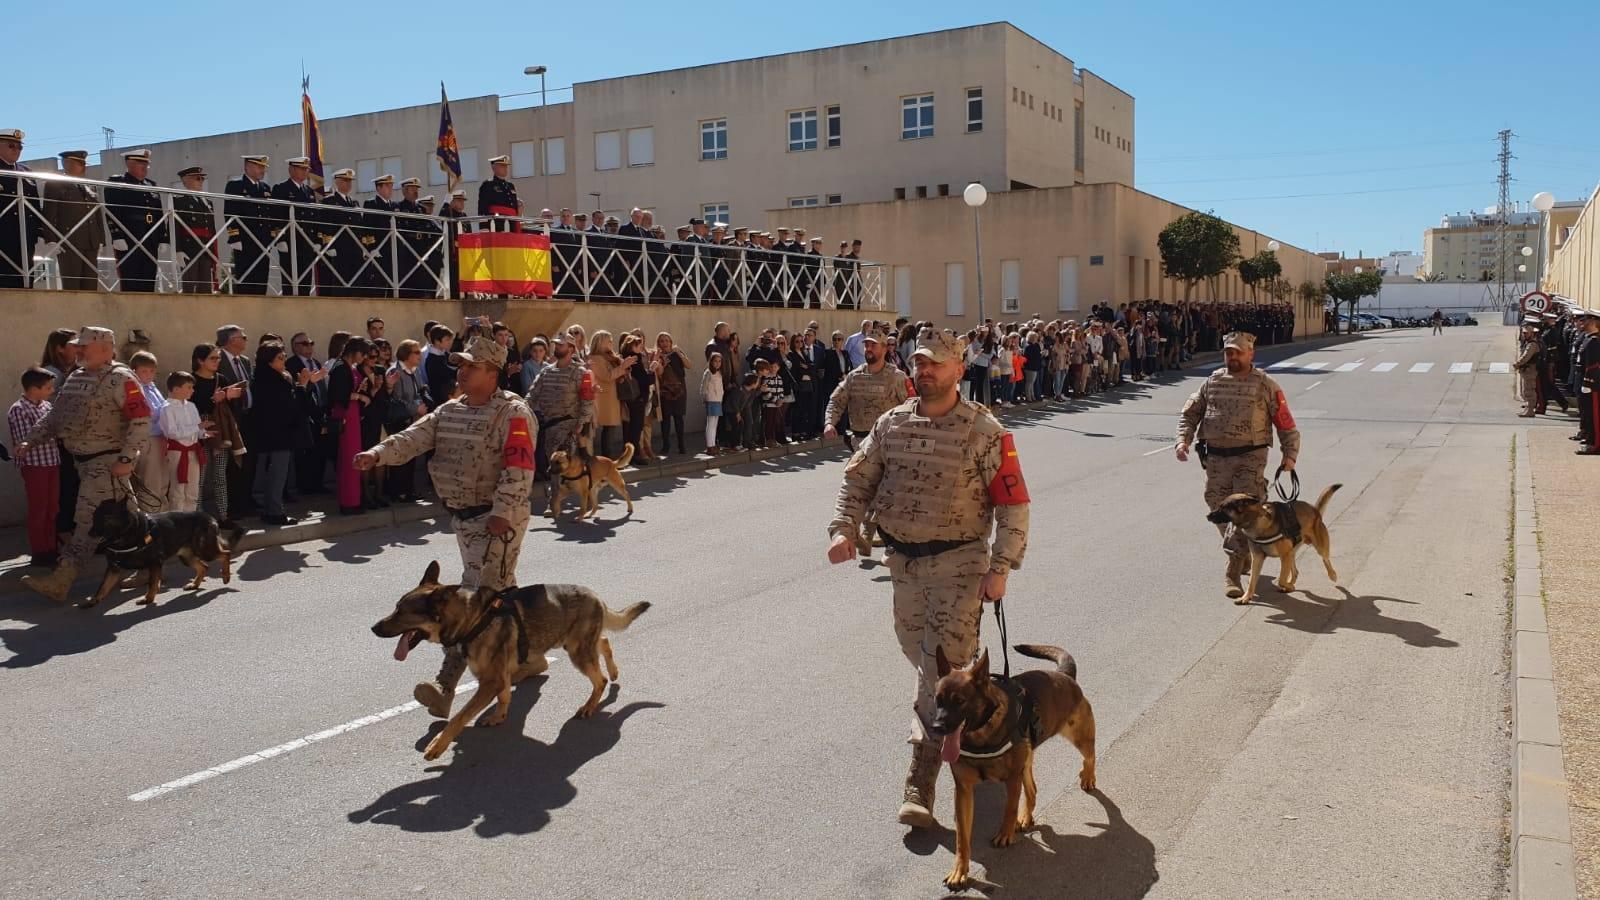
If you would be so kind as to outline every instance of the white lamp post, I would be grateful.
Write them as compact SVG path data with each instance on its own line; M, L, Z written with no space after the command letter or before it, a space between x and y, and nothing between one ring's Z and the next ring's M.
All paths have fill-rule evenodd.
M1268 251L1276 253L1281 248L1281 244L1276 240L1272 240L1268 242L1267 247Z
M979 208L986 203L988 195L986 188L980 183L975 181L966 186L962 195L964 201L973 211L977 274L977 289L979 324L984 324L985 314L981 250L981 232Z
M548 162L546 143L548 138L545 79L547 67L542 64L524 68L524 74L530 76L537 75L540 79L540 140L538 145L541 156L545 157L538 162L541 174L542 207L551 206L548 182L547 162Z

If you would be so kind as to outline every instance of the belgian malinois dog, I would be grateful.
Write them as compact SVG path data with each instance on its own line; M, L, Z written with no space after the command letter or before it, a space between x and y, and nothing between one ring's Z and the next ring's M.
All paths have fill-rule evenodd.
M1295 589L1299 574L1295 556L1299 546L1310 544L1320 556L1330 580L1337 584L1338 575L1331 563L1331 539L1323 515L1332 495L1343 486L1337 483L1326 487L1314 505L1300 500L1263 502L1243 493L1230 495L1207 519L1216 524L1232 524L1242 532L1250 544L1251 564L1248 586L1234 604L1249 604L1255 597L1265 557L1272 556L1281 560L1277 585L1285 594Z
M558 450L550 455L549 464L552 480L550 504L547 515L558 520L564 495L570 491L578 496L579 502L578 520L582 520L598 511L600 487L608 485L626 502L628 513L633 514L633 504L620 470L631 462L634 454L634 446L630 443L624 445L622 455L616 459L591 454L581 446L575 451Z
M500 593L487 589L471 590L439 583L440 565L435 561L427 568L418 586L403 595L393 613L371 626L377 637L400 638L393 655L400 661L423 640L463 647L468 667L479 683L474 695L427 746L424 755L429 761L438 758L469 722L497 701L497 707L481 724L491 726L503 723L509 710L512 686L527 676L544 671L544 652L559 646L565 650L574 666L592 681L592 693L574 717L587 718L596 711L607 682L599 667L602 654L611 682L617 682L619 673L606 632L623 630L652 605L639 601L620 612L610 611L592 590L576 585L537 584Z
M1016 675L1007 686L990 675L987 648L970 668L953 668L940 646L936 651L937 672L936 709L930 729L942 740L942 759L949 764L955 784L956 854L954 865L943 884L957 890L966 883L970 866L975 787L979 781L1003 781L1008 792L1000 830L991 843L1000 848L1013 844L1019 831L1031 830L1037 793L1033 772L1034 745L1058 734L1070 740L1084 757L1078 783L1085 792L1095 790L1095 724L1092 709L1077 683L1075 659L1061 648L1047 645L1017 644L1015 648L1020 654L1054 662L1055 670L1031 670Z

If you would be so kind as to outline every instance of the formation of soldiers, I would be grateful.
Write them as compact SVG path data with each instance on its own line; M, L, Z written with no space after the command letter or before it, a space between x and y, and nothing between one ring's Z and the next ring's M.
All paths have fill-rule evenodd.
M1597 435L1597 424L1600 420L1600 321L1600 311L1570 306L1559 312L1552 310L1524 317L1518 358L1514 365L1520 376L1519 391L1524 404L1521 417L1544 415L1552 401L1565 413L1575 406L1579 419L1578 432L1570 438L1580 444L1578 455L1600 455L1600 439Z

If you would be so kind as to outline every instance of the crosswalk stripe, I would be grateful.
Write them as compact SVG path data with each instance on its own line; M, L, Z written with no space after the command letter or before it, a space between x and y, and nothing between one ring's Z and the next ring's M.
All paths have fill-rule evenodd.
M1320 370L1328 364L1324 361L1306 363L1299 368L1310 371Z
M1373 367L1372 372L1379 373L1385 373L1390 371L1397 367L1398 363L1394 362L1383 362Z
M1363 363L1358 362L1350 362L1338 366L1334 371L1343 373L1356 371Z
M1512 370L1509 362L1491 362L1489 365L1489 372L1492 374L1509 374Z
M1468 374L1474 371L1474 364L1469 362L1455 362L1450 365L1449 370L1449 374Z
M1434 364L1430 362L1420 362L1413 365L1408 371L1411 373L1426 373L1432 370Z

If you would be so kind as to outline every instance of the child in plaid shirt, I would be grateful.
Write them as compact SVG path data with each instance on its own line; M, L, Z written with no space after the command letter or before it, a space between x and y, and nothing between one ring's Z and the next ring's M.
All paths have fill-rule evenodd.
M758 364L758 371L762 379L763 433L762 447L768 446L773 443L787 443L783 429L785 388L782 377L777 370L777 364L767 360L760 360Z
M61 463L58 447L55 441L40 441L14 460L24 481L27 509L27 524L32 566L54 566L58 560L55 524L59 501L59 475ZM35 367L24 372L22 378L23 395L9 409L7 419L13 445L19 445L51 408L49 401L54 392L55 376L43 368Z

